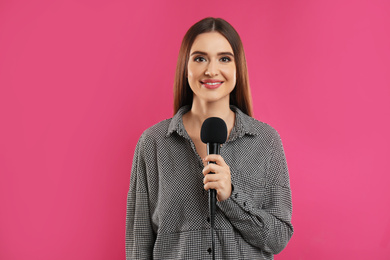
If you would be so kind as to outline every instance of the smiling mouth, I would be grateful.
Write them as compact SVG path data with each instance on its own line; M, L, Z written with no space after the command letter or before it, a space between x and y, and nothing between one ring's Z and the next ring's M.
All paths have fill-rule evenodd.
M203 86L209 89L215 89L219 87L223 82L224 81L212 82L203 82L201 81L202 86Z
M212 86L221 84L224 82L202 82L200 83Z

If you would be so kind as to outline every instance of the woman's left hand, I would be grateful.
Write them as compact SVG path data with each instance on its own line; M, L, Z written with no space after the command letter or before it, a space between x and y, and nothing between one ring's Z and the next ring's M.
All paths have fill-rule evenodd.
M202 159L206 162L215 162L216 164L211 163L204 167L203 172L204 178L203 183L204 181L204 189L207 190L211 189L215 189L217 193L217 201L223 201L227 199L231 196L232 190L231 177L230 168L225 162L223 158L219 155L211 154ZM211 172L216 174L208 174Z

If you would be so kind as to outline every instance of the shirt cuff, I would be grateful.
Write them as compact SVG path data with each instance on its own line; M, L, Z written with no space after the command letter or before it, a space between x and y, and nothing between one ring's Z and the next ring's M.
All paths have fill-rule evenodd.
M226 200L225 201L217 202L218 207L230 218L233 219L238 219L243 216L242 215L243 211L246 212L250 212L252 208L251 198L249 196L236 186L232 185L232 193L230 197Z

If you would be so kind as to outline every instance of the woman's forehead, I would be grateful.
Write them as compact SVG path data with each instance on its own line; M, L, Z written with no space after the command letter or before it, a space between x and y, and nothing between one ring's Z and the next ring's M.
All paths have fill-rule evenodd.
M198 35L195 39L191 47L190 52L190 53L195 52L202 52L210 54L216 54L218 53L229 52L233 53L233 49L228 41L223 35L218 32L206 32L208 33L203 33Z

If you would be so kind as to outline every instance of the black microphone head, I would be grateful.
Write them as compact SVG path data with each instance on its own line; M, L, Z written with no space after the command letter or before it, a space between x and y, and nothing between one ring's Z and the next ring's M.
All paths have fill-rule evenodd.
M216 117L210 117L205 120L202 125L201 130L201 139L203 143L217 143L221 144L226 142L227 136L227 128L226 124L223 119Z

